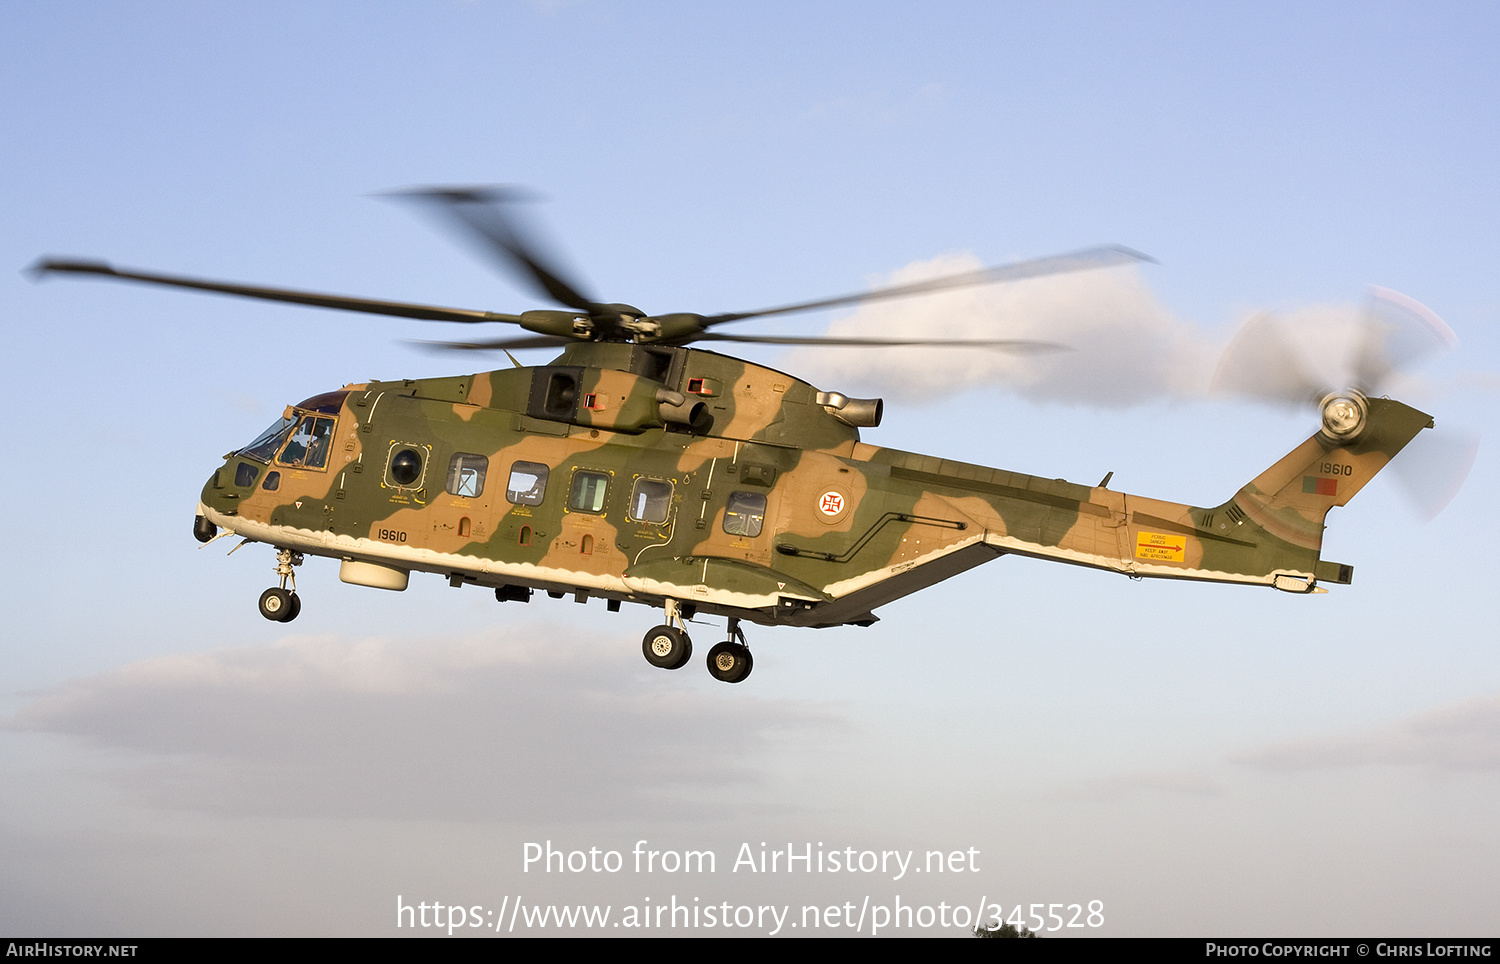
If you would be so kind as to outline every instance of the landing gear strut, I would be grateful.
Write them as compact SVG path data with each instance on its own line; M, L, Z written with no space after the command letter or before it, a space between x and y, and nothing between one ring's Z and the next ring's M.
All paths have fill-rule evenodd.
M296 594L294 567L303 563L303 553L282 549L277 552L277 563L275 571L280 578L280 587L267 589L259 598L259 611L262 616L269 620L281 622L289 622L297 617L301 608L300 597Z
M667 669L678 669L690 660L692 653L691 641L685 629L676 600L668 598L665 602L667 623L656 627L647 632L643 640L643 653L648 662L657 667Z
M648 662L657 667L677 670L691 660L692 644L685 627L681 608L676 600L668 598L665 602L667 622L648 631L643 640L643 653ZM722 682L737 683L748 677L753 669L753 660L738 619L730 616L727 627L729 639L712 647L708 654L707 664L710 674Z
M728 621L728 631L730 639L717 644L710 649L707 658L707 665L710 673L714 678L724 682L739 683L749 676L753 668L753 659L742 632L739 627L739 619L731 617Z

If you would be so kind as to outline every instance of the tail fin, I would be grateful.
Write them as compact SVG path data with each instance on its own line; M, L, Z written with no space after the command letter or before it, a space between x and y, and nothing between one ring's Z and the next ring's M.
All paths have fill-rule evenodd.
M1325 516L1330 508L1344 505L1423 429L1433 427L1432 417L1392 399L1366 399L1366 424L1352 440L1339 441L1320 431L1241 489L1229 504L1238 506L1249 519L1277 539L1316 553L1321 547Z

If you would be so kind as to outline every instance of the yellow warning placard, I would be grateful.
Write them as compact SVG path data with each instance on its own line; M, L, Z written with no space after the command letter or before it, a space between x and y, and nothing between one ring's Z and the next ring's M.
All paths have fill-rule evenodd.
M1171 535L1142 531L1138 533L1135 558L1160 561L1183 562L1185 557L1186 537L1181 535Z

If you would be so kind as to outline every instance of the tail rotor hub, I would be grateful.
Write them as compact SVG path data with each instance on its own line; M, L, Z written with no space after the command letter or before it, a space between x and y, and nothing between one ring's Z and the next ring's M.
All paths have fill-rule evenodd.
M1368 409L1365 396L1357 390L1329 394L1321 401L1322 433L1330 439L1338 443L1351 441L1359 436L1367 423Z

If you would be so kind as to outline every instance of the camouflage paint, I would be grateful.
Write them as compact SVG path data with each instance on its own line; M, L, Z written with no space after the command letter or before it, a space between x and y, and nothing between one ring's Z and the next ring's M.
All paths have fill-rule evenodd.
M1199 508L868 445L808 384L789 375L708 351L614 343L578 343L549 365L456 377L347 385L338 404L336 434L326 466L306 469L233 454L204 487L199 513L224 530L283 549L447 576L454 585L471 583L522 596L531 589L663 606L668 598L703 611L769 624L812 626L872 623L879 606L1006 553L1090 566L1133 576L1260 584L1295 592L1322 591L1317 582L1349 583L1351 568L1319 559L1327 509L1344 504L1432 420L1397 401L1369 399L1368 425L1352 442L1314 435L1219 506ZM511 502L506 483L518 460L547 466L546 493L538 506ZM664 521L631 519L626 505L637 479L672 486ZM765 516L758 535L726 532L725 510L735 492L766 498ZM488 459L481 492L461 496L446 490L449 469L459 454ZM599 513L569 506L576 473L596 473L609 481ZM420 474L405 484L392 475L393 456L407 449L421 456Z

